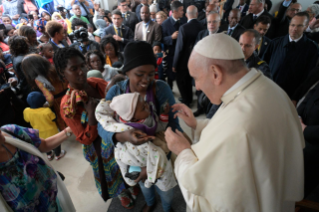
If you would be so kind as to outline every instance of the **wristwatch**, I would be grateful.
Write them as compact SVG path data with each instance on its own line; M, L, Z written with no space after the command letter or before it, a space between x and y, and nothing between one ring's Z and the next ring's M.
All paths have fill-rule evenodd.
M73 134L72 133L67 131L67 130L64 129L64 131L67 137L69 137Z

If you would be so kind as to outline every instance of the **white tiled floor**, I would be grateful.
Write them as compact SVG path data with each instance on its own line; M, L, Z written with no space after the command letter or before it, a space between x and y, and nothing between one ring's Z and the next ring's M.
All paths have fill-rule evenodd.
M67 152L66 156L59 161L55 161L55 160L51 162L56 169L58 171L64 174L66 178L64 182L69 192L74 204L77 211L80 212L106 212L111 202L111 200L104 202L100 196L95 186L92 169L88 162L84 158L82 151L82 145L74 139L76 138L72 136L69 140L65 141L62 145L62 149L65 149ZM190 130L181 119L180 124L183 130L190 136ZM173 89L176 100L179 96L179 93L176 84L175 84ZM192 109L195 110L196 104L194 100ZM204 118L203 114L200 118Z

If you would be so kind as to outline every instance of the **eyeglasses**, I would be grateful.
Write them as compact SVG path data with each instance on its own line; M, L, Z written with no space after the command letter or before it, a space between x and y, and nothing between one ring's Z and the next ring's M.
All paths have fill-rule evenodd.
M292 8L288 9L294 12L301 12L301 9L297 9Z
M293 27L301 28L305 26L306 25L299 25L291 24L288 26Z
M210 23L216 24L220 22L221 21L215 21L217 20L213 21L210 21L207 23L212 24Z

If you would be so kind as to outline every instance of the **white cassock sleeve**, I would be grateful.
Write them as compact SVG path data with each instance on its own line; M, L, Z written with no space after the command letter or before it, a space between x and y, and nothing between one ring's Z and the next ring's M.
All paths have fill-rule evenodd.
M195 144L199 141L202 130L206 127L210 120L211 119L206 119L202 120L197 120L197 123L196 128L194 131L192 128L192 140L193 144Z
M181 179L183 175L185 170L189 168L189 166L190 166L197 162L198 160L194 153L191 149L185 149L179 154L175 162L175 174L177 178L177 179ZM179 184L181 191L188 207L193 211L194 199L195 195L186 190L181 184Z

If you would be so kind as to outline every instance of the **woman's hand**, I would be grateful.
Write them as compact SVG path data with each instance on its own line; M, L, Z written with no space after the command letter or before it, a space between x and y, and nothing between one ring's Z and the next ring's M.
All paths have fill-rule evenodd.
M133 129L121 133L117 133L115 134L115 138L117 141L122 143L127 141L133 144L134 145L140 145L145 143L150 140L154 140L156 138L153 136L149 136L141 131L139 130Z
M147 174L146 167L141 167L141 171L139 175L139 176L135 181L137 184L140 180L141 181L144 183L147 178Z
M187 125L193 129L196 129L197 121L193 114L193 113L189 107L188 107L184 104L174 104L172 107L172 112L177 112L174 116L174 118L178 117L182 119Z

